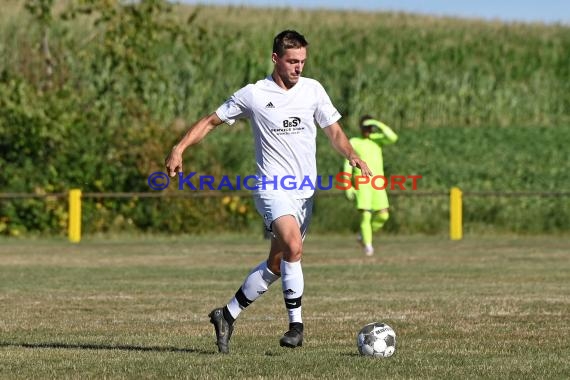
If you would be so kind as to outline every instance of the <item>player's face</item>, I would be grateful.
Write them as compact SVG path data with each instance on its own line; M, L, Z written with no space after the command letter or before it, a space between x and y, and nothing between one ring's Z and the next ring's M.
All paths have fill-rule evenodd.
M297 49L287 49L282 57L280 57L275 53L272 54L272 59L275 64L275 72L286 87L289 88L293 87L298 81L303 70L306 59L307 53L305 46Z

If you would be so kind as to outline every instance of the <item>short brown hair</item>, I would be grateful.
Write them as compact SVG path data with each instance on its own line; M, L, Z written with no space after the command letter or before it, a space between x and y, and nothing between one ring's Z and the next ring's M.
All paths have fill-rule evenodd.
M273 53L276 53L280 58L285 54L285 50L295 48L307 47L309 44L303 35L293 30L285 30L280 33L274 38L273 45Z
M367 115L363 115L360 119L360 128L368 128L363 125L365 121L369 120L374 119L371 115L365 114Z

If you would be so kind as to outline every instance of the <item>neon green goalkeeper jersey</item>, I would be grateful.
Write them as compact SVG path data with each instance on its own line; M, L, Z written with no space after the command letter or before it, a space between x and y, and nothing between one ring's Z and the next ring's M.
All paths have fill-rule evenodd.
M382 146L392 144L397 141L398 137L389 127L383 125L382 132L371 133L368 138L358 137L354 137L349 140L352 146L361 159L365 161L374 175L384 175L384 166L383 161ZM344 168L344 172L352 173L354 177L361 174L360 169L351 167L349 161L345 159Z

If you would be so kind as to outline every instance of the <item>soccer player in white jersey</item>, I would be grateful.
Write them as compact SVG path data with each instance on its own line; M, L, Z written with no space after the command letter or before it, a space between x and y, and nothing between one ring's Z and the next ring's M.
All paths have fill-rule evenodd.
M306 60L308 43L302 34L291 30L280 32L274 39L272 57L274 68L272 74L254 84L250 84L237 91L213 113L198 120L172 149L165 162L166 168L171 177L182 171L182 156L185 149L199 142L211 131L223 122L231 126L237 119L246 118L250 119L255 141L255 154L258 178L266 178L266 183L260 181L253 195L256 207L272 237L268 258L257 265L248 275L235 294L224 307L216 308L209 314L210 322L214 325L219 353L229 353L229 341L233 332L235 321L243 310L267 291L270 285L281 278L284 301L289 317L289 329L280 340L280 346L293 348L302 346L303 341L302 298L304 287L304 280L301 262L304 238L311 218L312 211L314 187L306 186L301 189L285 189L280 186L283 176L292 176L298 184L306 177L316 184L316 134L318 129L322 129L335 149L348 160L351 165L360 169L363 175L372 175L366 163L360 159L351 146L338 121L341 117L323 87L317 80L301 77Z

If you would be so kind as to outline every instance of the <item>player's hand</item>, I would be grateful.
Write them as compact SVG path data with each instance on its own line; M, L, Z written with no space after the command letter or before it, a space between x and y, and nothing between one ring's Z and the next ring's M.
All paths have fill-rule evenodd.
M183 171L182 162L182 154L174 147L169 155L165 160L165 165L167 172L170 177L174 177L178 173Z
M352 186L345 191L345 195L346 197L349 201L353 201L355 199L356 191Z
M353 158L349 158L349 162L352 167L356 167L360 169L361 171L361 175L366 176L373 176L373 174L366 163L366 162L357 157Z

